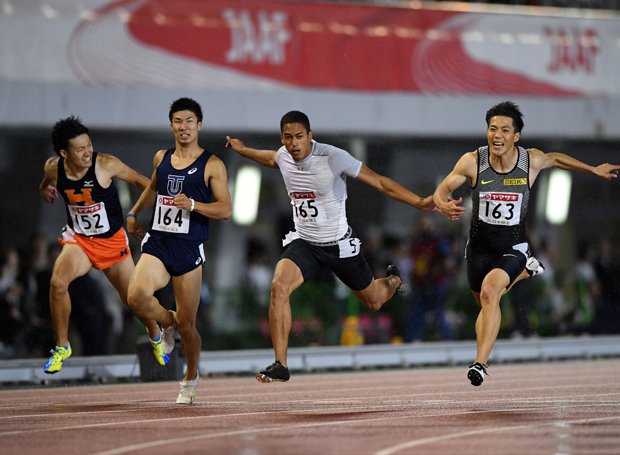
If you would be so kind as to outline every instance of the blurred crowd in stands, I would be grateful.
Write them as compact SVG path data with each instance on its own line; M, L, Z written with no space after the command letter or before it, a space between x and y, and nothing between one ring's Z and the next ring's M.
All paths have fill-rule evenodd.
M433 225L433 215L420 217L408 238L399 238L376 229L362 234L364 252L378 276L384 276L387 264L399 264L405 279L405 293L397 296L378 313L370 313L361 306L346 287L339 284L330 273L300 288L292 297L293 322L291 346L388 343L401 343L458 339L474 339L474 321L478 311L468 289L463 261L464 238L444 235ZM519 283L503 300L500 338L620 333L620 247L604 238L578 244L568 260L544 238L532 245L546 269L542 276ZM0 249L0 358L45 357L54 340L48 299L51 268L60 249L56 242L48 243L40 236L33 236L26 245L3 245ZM231 290L205 288L198 325L205 340L204 349L266 348L270 346L267 311L273 259L262 241L254 239L248 243L247 267L238 288ZM71 338L79 356L134 353L137 337L144 334L143 329L101 274L95 271L77 280L70 288L73 305L71 317ZM226 299L227 314L237 318L238 329L223 334L210 314L212 297L218 294ZM164 288L159 297L173 306L171 297Z

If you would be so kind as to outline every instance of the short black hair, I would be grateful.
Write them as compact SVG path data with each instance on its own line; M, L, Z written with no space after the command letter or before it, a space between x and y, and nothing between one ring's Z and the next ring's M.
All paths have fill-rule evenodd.
M283 129L286 124L295 123L299 123L303 125L307 131L307 132L311 132L310 123L308 116L304 113L299 111L289 111L281 118L280 125L281 132L283 132Z
M169 119L172 124L172 118L174 113L185 110L191 111L196 115L198 122L203 122L203 115L202 110L200 104L193 99L186 97L182 97L172 102L169 112Z
M504 101L492 107L487 111L486 116L486 122L488 127L490 121L492 117L497 116L503 116L512 118L515 131L520 133L524 127L523 116L518 105L510 101Z
M77 117L72 115L64 119L60 120L53 126L51 135L53 147L56 154L60 156L60 151L68 148L69 141L74 138L84 134L89 134L89 129L82 124L81 120Z

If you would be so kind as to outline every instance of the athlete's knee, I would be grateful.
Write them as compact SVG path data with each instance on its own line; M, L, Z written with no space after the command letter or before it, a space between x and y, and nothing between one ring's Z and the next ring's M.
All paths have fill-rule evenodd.
M142 308L146 307L147 302L152 298L152 295L148 294L144 288L130 286L127 295L127 303L130 308L134 312L139 315Z
M68 292L68 288L70 283L65 279L55 275L53 275L50 280L50 291L51 295L56 295L66 293Z
M482 307L499 305L500 300L501 296L501 291L496 286L489 284L483 283L480 293L480 304Z
M361 302L364 304L366 308L374 312L379 311L383 305L383 302L373 301L369 302L365 301Z
M375 295L358 295L357 296L361 303L368 309L372 311L379 311L385 302L384 300Z
M273 278L271 285L271 298L272 302L274 301L287 300L291 293L290 288L290 284L286 282L279 278Z
M176 329L181 337L185 340L189 340L193 338L198 335L197 328L196 330L195 320L178 320L177 323Z

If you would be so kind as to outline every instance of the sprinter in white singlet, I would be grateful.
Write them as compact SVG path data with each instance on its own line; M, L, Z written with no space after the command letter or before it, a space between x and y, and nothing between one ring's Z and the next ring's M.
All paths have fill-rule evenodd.
M270 330L275 354L275 362L255 375L260 382L287 381L290 377L287 365L287 351L291 322L290 295L306 281L312 278L323 267L327 267L352 290L358 299L369 309L377 311L401 288L402 280L398 268L392 265L387 268L386 277L375 279L368 264L360 252L361 242L348 224L346 213L347 177L355 178L394 199L416 208L432 211L434 207L431 196L423 198L405 188L390 178L378 174L344 150L314 141L308 117L300 111L291 111L283 116L280 122L282 147L277 151L253 149L245 146L241 140L227 137L227 146L243 156L265 166L280 169L290 199L295 231L288 234L283 242L286 248L276 266L272 282L269 311ZM464 211L463 207L455 206L446 216L457 219Z

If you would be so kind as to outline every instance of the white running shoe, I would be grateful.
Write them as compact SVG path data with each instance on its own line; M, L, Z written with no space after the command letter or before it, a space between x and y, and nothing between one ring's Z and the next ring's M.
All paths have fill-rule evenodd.
M199 373L197 372L195 379L189 381L184 378L180 383L180 391L176 401L177 404L191 404L194 402L196 394L196 389L199 383Z
M544 273L544 267L534 256L530 256L527 261L526 264L526 269L531 278L532 277Z
M162 328L161 333L161 338L162 342L161 346L164 354L170 354L174 350L176 339L176 323L173 323L172 325L166 328ZM173 316L173 320L176 321L175 316L175 312L171 311L170 312Z

